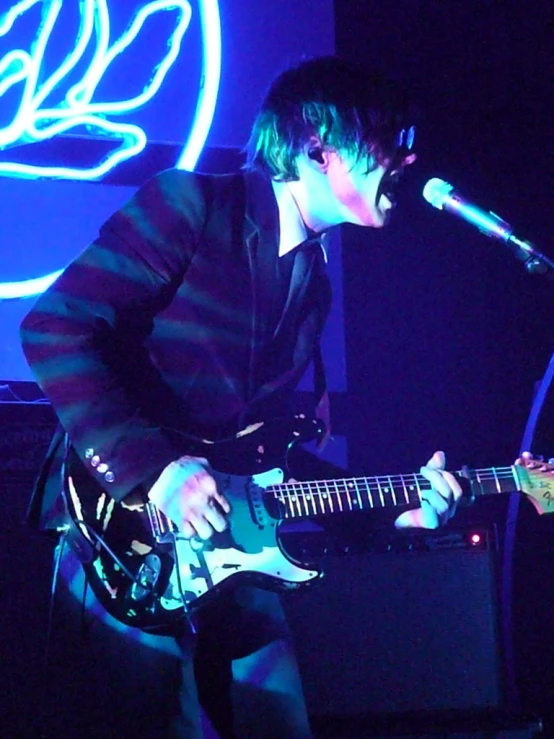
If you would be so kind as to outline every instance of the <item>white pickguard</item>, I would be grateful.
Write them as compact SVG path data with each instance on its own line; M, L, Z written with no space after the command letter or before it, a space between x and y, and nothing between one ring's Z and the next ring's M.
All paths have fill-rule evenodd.
M227 491L226 496L230 499L232 510L230 517L230 541L236 545L215 548L210 541L204 542L197 539L189 540L178 538L176 542L177 564L172 573L168 589L161 599L161 605L166 609L170 610L184 606L180 593L185 593L185 598L190 601L197 599L227 579L239 573L256 573L293 584L304 583L319 576L319 571L301 568L287 558L280 549L277 538L278 520L267 517L267 522L263 525L253 521L247 498L242 492L235 496ZM283 482L283 470L276 468L249 478L253 483L261 488Z

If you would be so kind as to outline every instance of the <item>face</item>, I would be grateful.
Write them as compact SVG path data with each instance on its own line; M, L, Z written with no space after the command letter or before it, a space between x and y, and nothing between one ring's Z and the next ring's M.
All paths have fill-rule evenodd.
M337 152L330 153L327 173L329 186L337 204L340 216L344 222L365 226L380 228L386 224L396 203L396 189L405 167L415 161L415 155L411 154L395 161L388 160L368 173L365 160L357 161L354 156Z

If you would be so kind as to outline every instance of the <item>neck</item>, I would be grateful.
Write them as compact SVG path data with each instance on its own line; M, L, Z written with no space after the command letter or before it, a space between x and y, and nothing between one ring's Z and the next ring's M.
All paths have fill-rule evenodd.
M307 182L306 179L301 179L288 182L287 185L299 211L307 230L312 231L319 234L340 223L339 217L335 218L333 205L326 196L321 183L316 181L312 183Z

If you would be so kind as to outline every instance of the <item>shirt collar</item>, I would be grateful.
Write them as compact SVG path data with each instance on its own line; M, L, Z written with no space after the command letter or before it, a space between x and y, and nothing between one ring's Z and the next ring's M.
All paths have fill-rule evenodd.
M272 185L278 207L279 217L279 257L286 255L308 239L308 232L304 223L298 207L286 182L281 182L272 180ZM328 234L325 233L320 236L319 240L324 256L325 262L327 262L327 238Z

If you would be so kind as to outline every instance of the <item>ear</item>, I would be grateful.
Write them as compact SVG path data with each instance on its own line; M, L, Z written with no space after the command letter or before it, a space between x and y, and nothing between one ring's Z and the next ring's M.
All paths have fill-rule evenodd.
M414 163L417 159L417 154L413 153L409 153L406 157L403 158L402 163L403 166L407 166Z
M329 165L331 150L325 146L321 140L316 136L312 136L305 148L305 152L309 165L321 172L326 173Z

